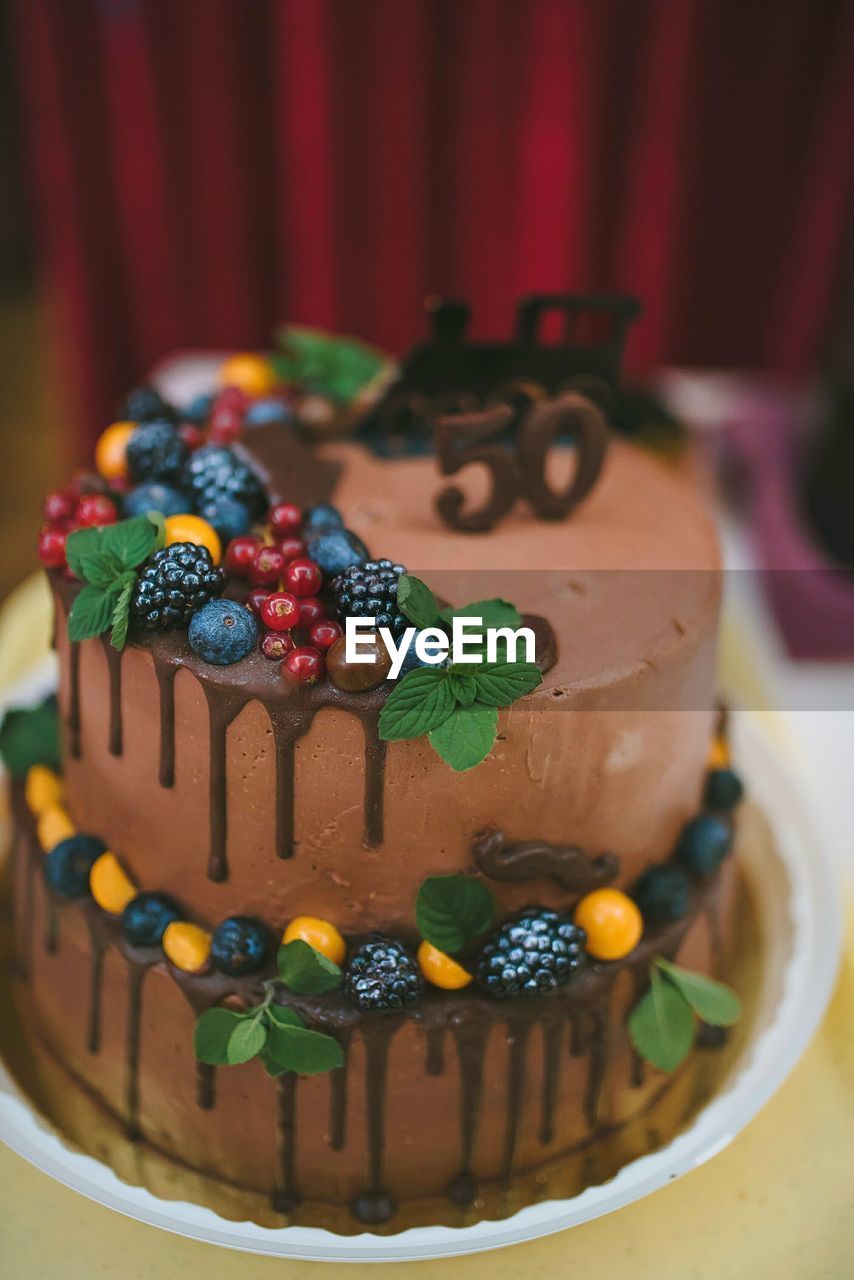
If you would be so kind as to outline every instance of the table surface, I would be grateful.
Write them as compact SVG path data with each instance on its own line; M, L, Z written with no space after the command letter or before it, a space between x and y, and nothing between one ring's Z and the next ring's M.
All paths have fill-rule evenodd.
M421 1280L453 1276L527 1277L595 1276L597 1280L721 1280L773 1273L780 1280L847 1280L854 1272L854 936L854 904L849 904L846 951L834 999L822 1026L807 1053L780 1091L730 1146L702 1168L618 1213L539 1241L469 1258L389 1265L383 1274L416 1276ZM90 1280L98 1276L140 1280L168 1275L198 1275L210 1280L317 1277L342 1273L342 1266L250 1257L171 1235L123 1217L59 1185L0 1144L0 1280ZM851 868L854 795L840 783L851 766L854 720L851 714L826 712L780 726L792 741L801 736L801 761L825 810L833 814L830 837ZM39 585L30 583L0 618L0 689L21 675L22 654L33 661L32 639L46 604ZM724 643L728 683L756 706L756 670L768 676L767 656ZM752 618L747 633L758 634Z

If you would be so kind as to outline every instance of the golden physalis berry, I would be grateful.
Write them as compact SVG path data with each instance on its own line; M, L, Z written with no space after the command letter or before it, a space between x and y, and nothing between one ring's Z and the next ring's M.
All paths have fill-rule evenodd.
M167 957L176 968L185 972L196 973L205 969L208 965L211 947L211 934L201 927L186 921L174 921L167 926L162 937L162 948Z
M64 798L64 784L61 778L47 766L36 764L28 770L25 783L25 800L31 812L37 816L49 808L62 805Z
M589 893L577 904L574 915L574 923L586 932L585 950L594 958L611 961L619 959L629 954L639 942L643 932L643 918L635 902L620 890L605 888Z
M138 424L128 421L118 421L106 428L97 441L95 448L95 463L98 473L105 479L124 479L128 473L127 460L127 446L130 438Z
M728 768L730 763L730 753L725 739L720 735L716 735L712 740L706 767L710 770L718 770Z
M334 925L322 919L309 916L300 916L293 919L286 928L282 940L284 944L299 939L305 942L335 964L341 965L346 955L346 945L343 937Z
M89 886L93 899L103 910L116 915L120 914L131 900L136 896L137 890L113 853L108 851L100 855L91 868Z
M215 565L219 565L221 558L221 543L218 535L212 526L201 517L191 514L180 514L167 517L165 521L166 545L187 542L207 548Z
M219 385L223 387L236 387L249 396L256 397L269 395L277 386L278 380L275 372L269 360L263 356L253 353L236 353L224 361L220 368L218 375Z
M425 940L420 945L417 952L417 958L423 977L434 986L447 990L456 990L464 988L472 982L473 978L457 961Z
M66 809L60 805L54 805L45 809L39 816L37 822L37 834L40 845L47 852L54 848L58 843L75 835L77 830Z

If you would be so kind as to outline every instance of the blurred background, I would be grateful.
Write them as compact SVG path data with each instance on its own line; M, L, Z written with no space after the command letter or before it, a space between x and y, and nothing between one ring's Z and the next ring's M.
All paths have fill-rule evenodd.
M3 531L0 543L0 591L34 567L39 495L85 458L123 395L160 358L176 349L267 346L276 323L287 319L357 334L398 355L424 333L424 295L453 294L471 300L475 334L508 335L516 297L529 291L616 290L634 292L645 304L627 350L630 374L651 379L665 369L728 371L710 400L701 381L667 383L679 413L720 420L758 386L771 393L772 439L786 435L780 399L822 386L815 437L837 439L823 470L841 509L852 503L851 419L838 408L854 345L854 6L847 0L350 0L6 0L0 9L0 344ZM832 560L847 563L844 527L831 552ZM731 383L734 369L755 381Z

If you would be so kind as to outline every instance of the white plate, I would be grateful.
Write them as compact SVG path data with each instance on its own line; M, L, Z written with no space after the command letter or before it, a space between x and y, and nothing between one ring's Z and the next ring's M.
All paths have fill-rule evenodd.
M740 713L733 717L734 751L750 791L774 829L776 849L746 848L739 854L752 884L762 887L757 897L766 961L760 1007L750 1039L722 1091L699 1113L689 1127L660 1150L626 1164L614 1178L569 1200L539 1202L502 1221L488 1221L460 1229L446 1227L412 1228L390 1238L366 1234L344 1238L320 1229L299 1227L268 1229L249 1222L231 1222L196 1204L160 1200L146 1190L123 1183L107 1166L66 1146L19 1092L0 1062L0 1137L24 1158L61 1182L100 1203L146 1223L199 1240L264 1255L341 1262L382 1262L446 1257L482 1251L550 1234L609 1213L650 1193L700 1165L722 1150L765 1104L797 1063L821 1020L833 988L841 944L841 915L835 874L812 817L794 779L753 718ZM47 668L5 700L23 706L51 687L52 674Z

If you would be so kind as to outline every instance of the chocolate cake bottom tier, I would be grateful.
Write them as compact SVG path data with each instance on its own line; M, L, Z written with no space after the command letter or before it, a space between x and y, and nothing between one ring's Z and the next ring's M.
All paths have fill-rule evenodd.
M321 996L283 995L309 1026L333 1034L346 1050L346 1066L323 1076L269 1078L257 1062L218 1069L196 1063L192 1046L195 1015L214 1004L250 1005L258 1001L258 980L181 973L166 962L160 950L130 947L116 923L89 900L60 902L47 890L41 870L42 855L24 806L18 802L12 885L16 984L37 1045L123 1125L128 1135L189 1168L263 1195L284 1223L306 1221L312 1203L340 1205L355 1225L404 1228L407 1202L432 1196L459 1206L475 1206L483 1190L535 1172L566 1153L590 1143L651 1107L667 1078L635 1056L626 1029L627 1014L647 985L651 960L661 954L702 973L724 973L733 930L737 866L728 858L711 880L695 884L688 914L677 922L650 931L624 961L590 964L566 986L547 995L498 1001L472 993L428 991L414 1011L368 1015L346 1004L337 991Z

